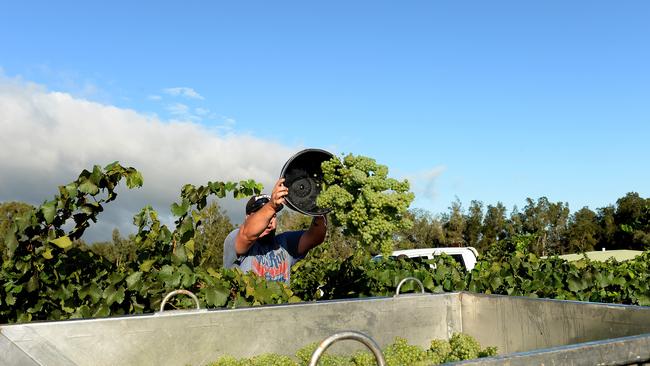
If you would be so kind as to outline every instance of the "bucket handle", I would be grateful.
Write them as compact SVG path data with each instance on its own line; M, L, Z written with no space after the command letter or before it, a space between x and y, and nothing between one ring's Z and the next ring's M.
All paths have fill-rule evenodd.
M308 366L316 366L323 353L334 343L340 340L345 340L349 339L358 341L362 343L371 350L377 362L378 366L386 366L386 362L379 346L372 338L360 332L354 331L345 331L336 333L323 340L312 355Z
M421 281L418 279L414 277L407 277L403 279L402 279L398 285L396 290L395 297L399 295L401 286L406 282L410 280L414 281L419 284L419 285L421 289L421 293L425 293L425 290L423 285Z
M167 302L171 297L176 295L179 294L184 294L189 296L195 301L196 305L196 310L200 309L199 301L196 295L190 291L182 289L178 289L170 292L164 297L161 303L160 310L162 313Z

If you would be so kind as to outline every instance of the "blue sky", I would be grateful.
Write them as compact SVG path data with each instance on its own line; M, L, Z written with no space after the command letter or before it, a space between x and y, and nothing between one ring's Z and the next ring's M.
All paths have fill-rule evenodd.
M36 84L47 90L156 118L165 123L184 121L199 125L219 136L249 136L294 151L304 147L321 147L337 153L365 154L388 166L393 176L411 179L417 198L413 206L444 213L457 196L466 207L474 198L487 204L524 205L526 197L568 202L572 212L586 205L593 209L607 205L631 190L650 197L647 143L650 133L650 5L648 1L535 1L434 1L222 2L192 1L84 2L14 1L0 5L0 66L5 83ZM9 199L12 193L5 189L0 199Z

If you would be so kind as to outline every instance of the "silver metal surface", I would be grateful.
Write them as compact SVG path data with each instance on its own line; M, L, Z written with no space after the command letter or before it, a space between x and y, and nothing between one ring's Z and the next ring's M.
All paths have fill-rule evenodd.
M414 277L406 277L400 281L396 289L395 295L393 296L397 296L400 294L400 290L402 286L405 282L411 281L415 281L420 287L421 289L421 293L425 293L425 291L424 286L420 280Z
M178 294L184 294L190 296L195 302L196 306L196 310L200 310L200 304L198 299L195 294L188 290L180 289L172 291L165 296L162 301L160 307L160 312L163 312L166 304L169 299L174 296Z
M269 352L290 355L303 346L320 341L335 333L351 329L371 336L381 348L392 343L397 336L406 338L412 344L428 347L432 339L447 339L455 332L463 332L473 336L484 346L498 346L500 354L519 352L533 352L528 357L548 357L549 362L536 362L545 358L531 358L531 364L560 365L579 365L575 358L596 356L579 354L587 350L601 353L602 364L624 364L606 361L611 359L644 363L642 348L650 351L650 307L644 307L464 293L412 294L393 297L313 302L226 310L177 310L145 315L52 322L37 322L0 326L0 365L53 366L94 365L190 365L203 366L226 354L238 357L249 357ZM348 353L363 348L357 342L337 342L327 352ZM514 366L522 355L518 353L484 361ZM637 336L624 341L611 338ZM597 342L579 351L586 344L580 342Z
M53 366L66 365L156 365L203 366L226 354L238 357L249 357L268 352L292 355L299 349L311 343L319 342L330 335L345 330L353 329L369 335L382 346L392 343L397 336L407 337L411 343L426 347L433 338L448 338L451 333L461 331L461 308L459 294L441 294L315 302L225 310L213 310L165 311L162 316L146 315L52 322L38 322L0 326L0 332L19 350L35 360L35 364ZM330 353L347 353L362 349L361 345L355 342L339 342L331 347Z
M345 331L334 334L322 341L312 355L308 366L316 366L323 353L334 343L341 340L355 340L363 344L370 349L374 356L378 366L385 366L386 362L379 346L372 338L362 333L354 331Z
M22 350L18 346L1 334L0 335L0 365L9 365L32 366L38 366L39 364L32 359Z
M487 295L467 293L461 293L462 313L462 331L473 336L483 345L493 345L498 347L500 353L512 353L607 339L650 333L650 307L530 298L524 297Z

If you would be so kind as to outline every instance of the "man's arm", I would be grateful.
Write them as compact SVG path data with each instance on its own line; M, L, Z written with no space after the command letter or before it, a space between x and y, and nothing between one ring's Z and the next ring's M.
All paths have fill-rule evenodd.
M311 224L308 230L304 232L300 238L298 246L298 254L302 255L306 254L309 250L323 242L325 238L327 229L327 220L325 216L318 216L313 219Z
M247 215L241 226L235 241L235 250L238 255L247 253L252 245L267 229L271 230L275 229L275 222L276 212L280 210L285 202L285 197L288 193L288 188L283 185L284 177L277 181L272 193L270 201L257 211Z

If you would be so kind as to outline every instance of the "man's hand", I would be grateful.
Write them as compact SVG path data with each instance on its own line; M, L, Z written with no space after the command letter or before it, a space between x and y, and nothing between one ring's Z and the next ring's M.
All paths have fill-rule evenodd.
M312 222L308 230L303 233L299 241L298 250L299 255L305 255L309 250L323 242L325 238L327 230L327 219L325 215L320 215L322 216L317 216L312 219Z
M274 187L271 195L271 199L269 203L275 210L276 212L280 211L283 207L285 203L285 198L288 194L288 188L284 184L285 178L280 178L276 183Z

